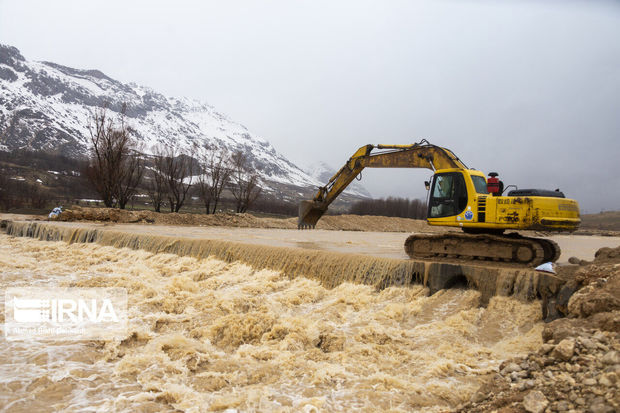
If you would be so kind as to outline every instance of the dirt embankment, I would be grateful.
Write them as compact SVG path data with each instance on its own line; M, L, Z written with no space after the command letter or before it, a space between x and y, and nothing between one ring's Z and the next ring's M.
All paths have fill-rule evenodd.
M596 214L586 214L581 216L582 221L581 228L586 229L594 229L608 231L620 231L620 211L609 211Z
M561 412L565 411L607 413L620 411L620 247L614 249L604 248L599 250L593 262L583 262L561 275L572 277L570 282L577 291L571 297L567 304L568 316L554 321L546 325L542 333L544 344L537 352L524 357L508 360L500 366L500 371L492 376L473 396L470 402L458 408L459 412L473 411L486 412L494 411L507 412Z
M185 213L159 213L143 210L139 211L123 210L112 208L93 208L76 206L64 211L58 219L62 221L90 221L124 223L146 223L164 225L221 226L253 228L266 228L293 229L297 228L297 218L280 218L258 217L251 214L221 213L212 215ZM393 232L442 232L457 229L453 228L429 226L426 221L395 217L347 215L326 215L321 218L317 225L317 229L360 231ZM574 234L579 235L620 236L620 211L598 214L584 215L582 225ZM21 219L39 219L35 216L21 216ZM531 235L538 235L532 231Z
M613 211L611 212L602 212L598 214L587 214L581 215L581 223L579 228L574 234L581 235L617 236L620 236L620 211Z
M76 207L66 210L59 216L58 221L93 221L123 223L146 223L168 225L217 226L293 229L297 228L297 218L274 218L258 217L245 213L240 214L226 213L209 215L203 214L173 213L158 213L150 211L134 211L109 208L89 208ZM360 231L395 232L431 232L441 230L427 225L426 221L403 218L375 216L343 215L327 215L322 217L317 226L318 229Z

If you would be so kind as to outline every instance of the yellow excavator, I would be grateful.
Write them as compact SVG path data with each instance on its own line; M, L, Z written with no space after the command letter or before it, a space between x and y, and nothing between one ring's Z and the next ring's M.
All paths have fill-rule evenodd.
M429 191L427 221L430 225L462 228L463 233L451 231L440 234L413 234L405 241L405 250L412 259L450 259L487 260L511 262L535 267L544 262L555 262L560 256L560 247L550 239L523 236L515 232L506 235L505 230L526 230L571 232L576 230L581 222L577 200L565 198L560 190L514 189L503 196L504 186L497 173L491 172L488 178L481 171L469 169L452 151L423 141L408 145L366 145L358 149L338 172L318 192L313 200L302 201L299 206L298 228L313 228L337 196L366 168L428 168L434 172L432 180L424 183Z

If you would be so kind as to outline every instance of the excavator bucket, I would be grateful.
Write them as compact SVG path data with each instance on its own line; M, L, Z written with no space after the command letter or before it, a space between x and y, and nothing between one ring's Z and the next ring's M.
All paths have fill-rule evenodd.
M320 204L314 201L301 201L299 205L298 227L299 229L310 228L314 228L317 222L327 209L326 207L320 206Z

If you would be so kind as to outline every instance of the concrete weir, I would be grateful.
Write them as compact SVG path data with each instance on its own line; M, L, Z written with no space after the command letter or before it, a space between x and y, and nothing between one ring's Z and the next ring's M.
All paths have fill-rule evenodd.
M564 281L550 274L538 272L531 269L435 262L381 257L367 255L242 243L219 240L165 236L114 229L114 227L92 227L81 225L62 225L51 222L21 221L2 221L8 235L28 237L49 241L64 241L70 243L93 243L120 248L142 249L154 253L168 253L199 258L214 257L227 262L239 261L258 269L269 269L281 271L289 277L303 276L319 280L324 286L331 288L343 282L351 282L372 285L379 289L391 286L406 286L416 282L428 287L431 295L444 288L462 287L475 288L481 292L481 305L486 306L493 295L512 296L525 300L543 299L543 316L548 317L547 309L561 291Z

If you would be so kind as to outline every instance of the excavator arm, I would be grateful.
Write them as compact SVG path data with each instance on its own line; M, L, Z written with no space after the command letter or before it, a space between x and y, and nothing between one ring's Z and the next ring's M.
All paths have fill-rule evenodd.
M358 149L338 172L332 176L326 185L320 188L313 200L302 201L299 206L298 228L313 228L321 217L327 210L329 206L361 172L365 168L425 168L433 170L451 168L468 169L460 159L450 150L428 143L425 139L420 142L408 145L366 145ZM370 153L374 150L380 150L381 152Z

